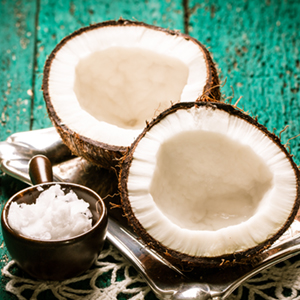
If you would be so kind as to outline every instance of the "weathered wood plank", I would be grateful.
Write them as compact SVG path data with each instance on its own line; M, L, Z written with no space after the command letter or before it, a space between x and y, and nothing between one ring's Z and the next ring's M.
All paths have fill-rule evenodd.
M27 1L17 1L1 0L0 16L1 22L0 38L1 44L0 49L1 53L0 92L0 110L1 114L0 119L0 140L3 140L12 133L18 131L29 130L30 126L32 91L32 72L34 64L35 19L36 7L35 0Z
M67 35L82 27L90 24L112 19L118 19L121 17L125 19L136 20L169 28L183 31L184 22L183 21L183 13L181 0L171 1L141 1L133 0L121 1L123 0L113 1L108 0L102 1L76 1L68 0L64 1L48 0L41 0L40 7L38 24L37 51L37 67L35 71L36 84L34 91L35 96L33 129L41 128L51 124L47 117L41 89L43 68L47 55L49 55L59 41Z
M275 133L279 133L285 126L289 125L288 129L282 136L284 144L289 139L300 133L300 94L299 90L300 78L300 64L299 60L300 38L299 30L300 26L300 6L298 1L236 1L230 0L225 2L221 0L200 2L195 0L189 0L189 7L190 11L189 26L190 34L197 38L210 48L214 58L220 69L223 82L227 79L226 83L222 90L228 97L233 95L232 87L234 91L233 103L241 96L243 96L238 106L254 115L259 117L259 121L272 131L276 128ZM292 152L297 155L298 164L300 151L299 138L291 141Z

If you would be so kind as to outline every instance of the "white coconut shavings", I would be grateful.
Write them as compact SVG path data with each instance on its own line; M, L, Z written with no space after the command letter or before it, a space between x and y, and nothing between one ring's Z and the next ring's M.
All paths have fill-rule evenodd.
M37 199L35 204L18 204L14 201L9 208L8 221L11 227L23 235L32 238L44 240L57 240L70 238L76 236L85 232L92 227L92 214L89 208L89 204L83 200L78 198L76 194L71 190L69 193L65 194L60 185L56 184L41 193Z

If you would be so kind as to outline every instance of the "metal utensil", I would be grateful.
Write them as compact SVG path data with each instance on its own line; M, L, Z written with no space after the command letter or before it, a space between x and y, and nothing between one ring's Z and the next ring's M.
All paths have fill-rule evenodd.
M214 298L224 299L228 296L242 283L264 269L300 253L300 224L297 217L291 227L271 248L258 255L255 263L251 266L229 270L221 267L211 272L201 269L196 269L191 272L181 271L146 246L127 228L121 225L121 221L116 221L113 217L109 217L107 238L121 253L144 277L158 298L163 299L183 300L210 299ZM30 179L28 175L28 162L33 155L43 154L49 157L53 165L54 180L61 181L70 181L91 186L97 191L99 181L110 176L107 170L101 169L80 158L72 157L68 148L64 146L54 128L45 129L14 134L4 142L0 142L0 169L11 176L30 184Z

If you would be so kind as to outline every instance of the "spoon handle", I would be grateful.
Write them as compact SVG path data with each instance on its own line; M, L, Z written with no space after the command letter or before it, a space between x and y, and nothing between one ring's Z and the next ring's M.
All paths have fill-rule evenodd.
M42 155L35 155L29 162L29 174L33 185L44 183L52 182L53 178L52 165L50 161L46 156Z

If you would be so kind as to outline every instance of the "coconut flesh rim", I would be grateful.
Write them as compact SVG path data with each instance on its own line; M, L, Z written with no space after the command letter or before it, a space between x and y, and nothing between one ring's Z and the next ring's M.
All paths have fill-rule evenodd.
M161 111L170 106L171 102L187 101L196 100L203 92L208 79L207 64L203 52L196 43L186 39L182 36L152 29L146 26L121 26L102 26L89 29L66 40L55 52L51 63L47 80L49 96L55 112L63 124L78 134L106 144L126 147L130 145L145 126L145 121L152 119L156 110Z
M155 125L139 140L133 153L127 184L128 199L134 216L150 236L167 248L190 256L203 257L215 257L247 250L265 242L281 230L291 215L297 198L297 177L291 162L279 146L259 128L239 117L209 106L201 106L177 111L168 115Z

